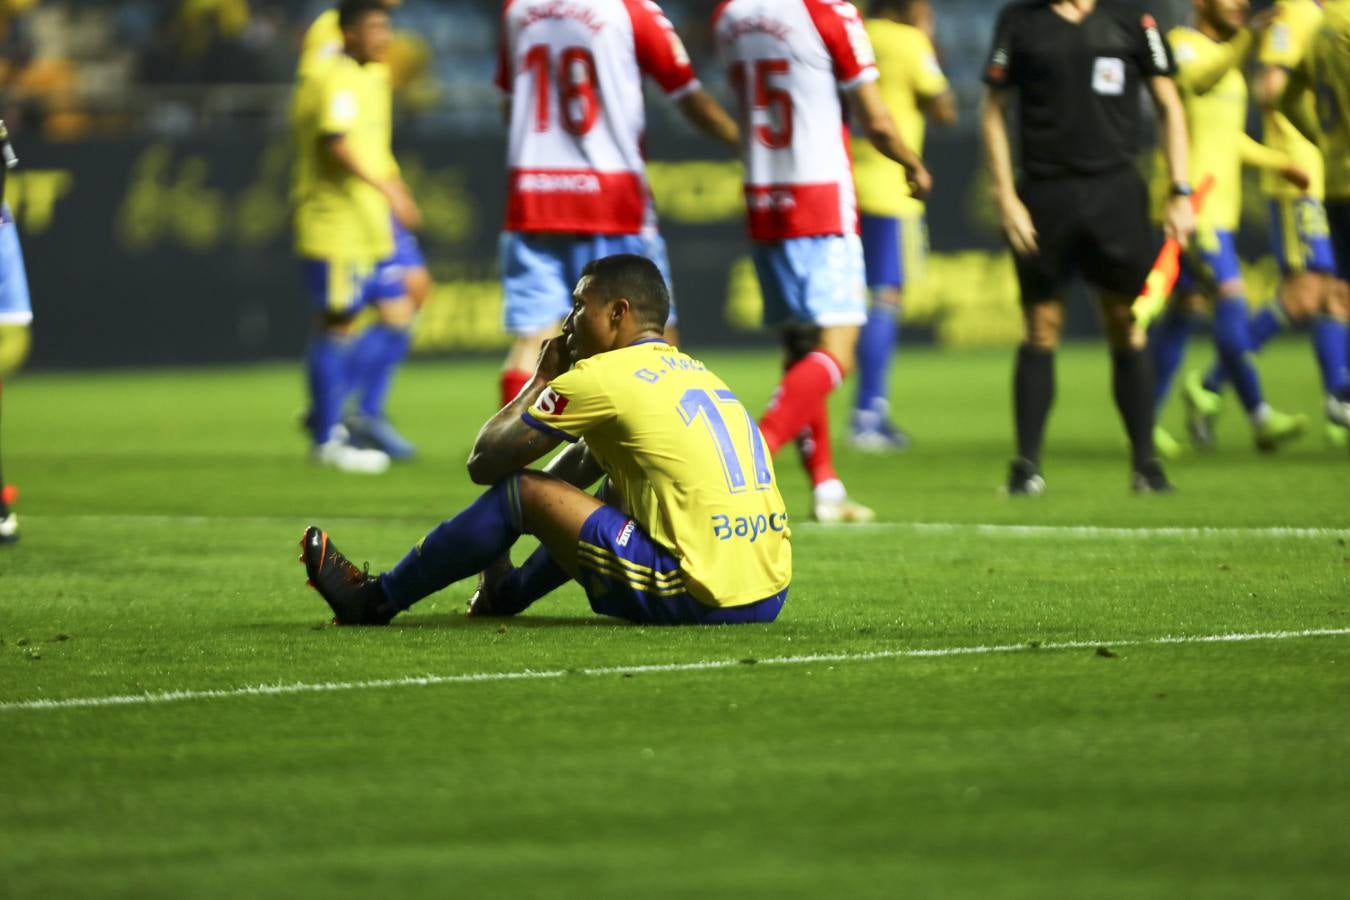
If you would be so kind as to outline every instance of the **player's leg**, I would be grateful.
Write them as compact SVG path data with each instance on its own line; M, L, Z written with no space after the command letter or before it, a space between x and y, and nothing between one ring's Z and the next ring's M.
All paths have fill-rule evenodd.
M1332 284L1330 298L1331 307L1343 313L1350 311L1350 200L1326 202L1326 211L1331 246L1336 268L1336 276ZM1334 398L1334 402L1327 402L1328 419L1350 429L1350 382ZM1350 347L1346 354L1350 357Z
M770 244L757 244L752 252L765 304L765 321L769 324L813 324L819 328L819 338L813 347L801 347L788 358L789 365L759 425L771 453L802 435L803 460L815 488L815 514L819 520L834 522L869 521L873 516L871 510L852 502L834 470L828 420L828 397L847 375L854 362L858 330L866 318L861 244L854 235L794 239Z
M508 552L523 533L535 535L570 578L577 573L577 541L586 518L602 505L598 499L560 480L538 472L528 471L514 474L486 490L472 504L428 533L399 563L381 576L369 576L348 562L319 528L309 528L302 543L302 557L311 581L329 603L340 624L382 624L420 600L460 580L480 573Z
M558 333L561 324L571 307L571 292L576 283L566 278L566 259L571 241L561 238L504 232L499 241L499 253L503 277L504 326L513 339L504 362L499 384L499 401L503 407L511 401L530 380L544 342Z
M1056 393L1054 357L1062 334L1064 315L1062 300L1051 296L1040 296L1044 290L1032 286L1030 279L1024 279L1022 285L1024 338L1015 358L1013 385L1013 408L1017 455L1011 463L1007 489L1010 495L1035 496L1044 492L1045 483L1041 473L1041 460L1044 432Z
M1149 329L1148 344L1154 371L1154 413L1155 417L1154 442L1159 454L1165 458L1174 458L1181 453L1181 446L1160 423L1162 412L1170 392L1176 373L1180 368L1195 321L1204 299L1198 292L1183 260L1183 268L1167 309Z
M860 219L869 301L867 320L859 334L857 354L858 379L851 425L850 443L857 448L875 452L902 449L908 444L908 438L889 423L888 385L891 363L897 338L902 286L904 281L902 222L897 217L864 215Z
M1306 428L1306 417L1283 414L1266 402L1259 374L1251 354L1248 326L1248 309L1245 286L1238 263L1233 233L1224 231L1210 233L1198 232L1204 260L1217 287L1214 317L1214 343L1220 362L1251 421L1257 446L1263 450L1273 450L1280 444L1296 438Z
M2 413L4 387L10 376L17 372L25 360L30 346L31 301L24 263L17 231L7 207L0 206L0 413ZM19 538L18 519L10 507L17 495L17 490L4 482L3 465L0 465L0 544L15 543Z
M1158 459L1153 437L1155 423L1153 369L1145 335L1135 325L1131 306L1147 276L1159 242L1148 221L1148 191L1139 174L1130 166L1120 172L1094 178L1091 189L1084 192L1086 237L1080 250L1082 270L1088 281L1097 287L1112 361L1114 400L1129 440L1131 451L1131 487L1139 493L1172 491Z
M303 259L302 267L305 284L315 310L314 326L306 354L306 366L310 400L306 423L312 442L312 458L317 462L350 472L376 474L388 468L389 458L382 451L355 447L340 424L343 403L351 388L349 356L352 342L351 334L355 317L360 310L373 266L342 259Z
M395 219L392 223L395 246L394 254L379 265L370 287L370 298L379 316L356 340L351 353L351 366L356 399L355 411L345 421L356 442L379 448L395 459L408 459L415 455L415 447L394 428L386 413L386 402L397 369L406 358L411 348L414 320L430 289L430 277L415 236Z

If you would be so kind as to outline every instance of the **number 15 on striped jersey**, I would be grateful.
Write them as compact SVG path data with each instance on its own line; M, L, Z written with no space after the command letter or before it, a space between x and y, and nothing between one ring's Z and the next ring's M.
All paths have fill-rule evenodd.
M754 472L755 490L766 490L772 483L772 472L763 438L754 420L730 390L718 390L711 394L702 388L691 388L684 393L678 406L679 413L687 426L692 425L696 419L702 417L710 433L719 456L730 493L740 493L747 488L747 478L725 419L718 407L722 405L731 406L743 415L748 429Z

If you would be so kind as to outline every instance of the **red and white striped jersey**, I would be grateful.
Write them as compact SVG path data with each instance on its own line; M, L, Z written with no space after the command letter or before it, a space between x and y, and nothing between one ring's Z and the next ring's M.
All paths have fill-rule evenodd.
M641 76L650 75L673 100L699 87L683 44L657 4L648 0L505 0L496 84L512 98L508 162L507 230L537 233L637 234L642 226L647 193L642 147L645 119Z
M856 9L844 0L727 0L714 12L713 29L719 54L727 69L740 109L749 231L752 239L762 241L857 232L858 219L847 132L839 91L848 91L878 77L871 45Z

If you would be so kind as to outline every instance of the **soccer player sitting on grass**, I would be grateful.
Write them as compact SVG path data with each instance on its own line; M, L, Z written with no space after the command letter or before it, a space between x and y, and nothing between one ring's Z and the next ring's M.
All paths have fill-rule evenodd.
M718 377L662 339L669 308L668 290L655 264L641 256L621 253L585 265L562 334L544 343L534 375L519 395L483 425L467 464L473 482L492 486L464 511L433 529L391 571L373 577L346 560L323 530L312 526L303 534L301 558L312 584L329 604L338 624L382 625L417 601L469 576L484 573L467 612L480 616L512 616L572 578L581 584L594 612L647 624L728 624L773 621L785 602L792 569L787 517L764 440L752 417ZM520 568L512 568L507 553L522 533L536 536L542 544ZM542 472L525 468L564 441L573 443ZM597 498L581 490L604 476L608 478Z

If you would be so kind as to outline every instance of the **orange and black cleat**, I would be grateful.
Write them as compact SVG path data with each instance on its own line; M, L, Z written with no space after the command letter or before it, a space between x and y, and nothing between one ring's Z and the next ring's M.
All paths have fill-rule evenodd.
M359 569L342 555L332 543L325 531L310 525L302 537L300 561L305 565L309 585L319 592L334 613L333 623L339 625L386 625L398 611L389 602L379 584L378 577L371 576L367 569Z

